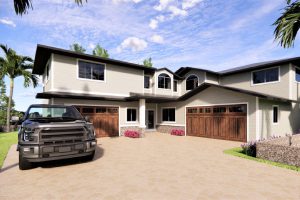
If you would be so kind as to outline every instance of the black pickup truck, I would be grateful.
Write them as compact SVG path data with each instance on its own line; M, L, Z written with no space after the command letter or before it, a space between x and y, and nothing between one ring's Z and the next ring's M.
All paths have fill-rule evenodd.
M19 152L19 168L22 170L28 169L32 167L32 163L39 162L80 157L84 157L90 160L92 160L94 156L97 143L95 138L94 127L88 120L82 117L75 107L63 105L54 105L36 104L29 107L22 120L18 135L18 145L17 149Z

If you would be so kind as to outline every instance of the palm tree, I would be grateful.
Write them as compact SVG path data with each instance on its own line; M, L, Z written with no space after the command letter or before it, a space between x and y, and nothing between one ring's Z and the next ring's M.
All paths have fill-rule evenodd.
M92 53L93 53L93 55L105 58L109 58L109 55L107 50L103 48L98 44L97 44Z
M298 31L300 27L300 4L299 0L297 0L291 3L291 0L287 0L287 5L284 10L284 11L281 16L277 19L273 25L277 26L276 27L274 32L275 38L275 40L278 40L280 45L286 48L292 47L294 44L295 39Z
M70 46L70 50L74 51L78 53L85 53L86 49L83 48L80 44L76 43L75 43L71 45Z
M36 87L38 83L38 78L37 76L32 74L31 72L33 67L33 61L30 57L18 55L13 49L7 47L6 45L0 44L0 48L1 48L4 54L4 57L0 57L0 79L2 79L6 76L9 78L10 82L9 101L8 99L7 114L6 129L9 133L10 129L10 121L12 104L14 85L14 79L18 77L23 77L24 79L24 87L29 87L32 83L33 87Z
M33 9L32 2L32 0L14 0L14 4L15 12L17 15L22 15L27 13L28 9ZM82 4L84 0L75 0L75 3L79 4L77 5L82 5ZM88 1L86 0L85 0L86 2Z

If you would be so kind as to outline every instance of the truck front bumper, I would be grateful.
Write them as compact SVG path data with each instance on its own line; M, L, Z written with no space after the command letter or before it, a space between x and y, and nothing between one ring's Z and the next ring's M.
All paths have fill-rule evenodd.
M52 145L25 145L23 144L18 146L19 154L25 159L30 162L39 162L64 159L79 157L82 157L90 155L95 151L97 143L96 140L92 140L88 141L70 144Z

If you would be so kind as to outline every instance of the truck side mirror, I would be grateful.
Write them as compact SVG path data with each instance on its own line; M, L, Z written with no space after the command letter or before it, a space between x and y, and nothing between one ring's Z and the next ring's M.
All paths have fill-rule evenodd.
M84 116L84 118L86 122L90 122L90 117L88 116Z

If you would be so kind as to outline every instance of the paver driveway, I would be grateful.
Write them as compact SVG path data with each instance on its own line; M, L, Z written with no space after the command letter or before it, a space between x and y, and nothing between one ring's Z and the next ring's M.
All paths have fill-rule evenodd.
M28 171L19 171L18 166L17 153L14 148L11 149L0 173L0 199L115 199L119 200L126 199L215 199L300 199L300 173L293 171L272 166L223 154L223 150L240 145L239 143L226 141L193 137L179 137L155 133L148 134L143 139L117 138L103 138L99 140L99 146L94 162L64 162L57 164L47 164Z

